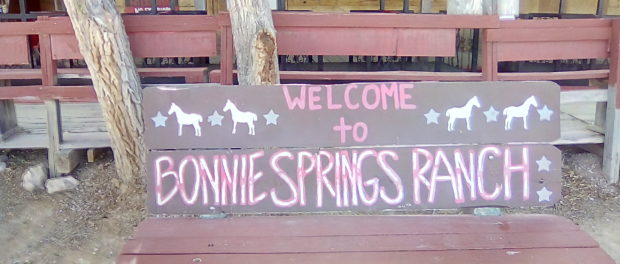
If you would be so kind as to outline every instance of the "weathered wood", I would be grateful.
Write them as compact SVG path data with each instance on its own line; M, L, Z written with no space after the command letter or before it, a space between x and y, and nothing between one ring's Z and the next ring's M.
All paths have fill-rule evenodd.
M89 148L87 151L87 161L90 163L95 162L96 159L104 153L105 153L105 149L101 148Z
M60 149L60 144L62 143L63 139L62 125L61 108L59 100L55 100L46 100L45 102L47 114L48 130L48 165L50 177L56 177L60 175L57 169L58 162L56 162L58 158Z
M620 20L614 20L613 23L612 37L610 45L610 75L608 89L608 95L605 132L605 146L603 160L603 172L607 175L609 183L615 183L620 181L620 94L619 90L620 82Z
M0 141L4 141L9 137L16 132L17 126L17 120L16 116L15 107L13 100L4 100L0 99ZM0 80L0 87L4 87L4 86L9 84L9 82L4 80Z
M55 158L55 165L57 175L69 174L83 161L85 152L83 149L61 149Z
M234 45L236 53L237 67L239 74L238 81L242 85L278 84L280 80L278 67L276 33L273 23L271 11L266 1L238 0L227 0L227 6L229 11Z
M21 36L0 36L0 47L10 47L11 51L9 52L3 52L2 56L0 56L0 65L29 64L30 60L30 55L28 41L26 34Z
M143 122L141 116L142 90L129 45L129 41L121 18L112 1L97 1L65 0L65 4L78 40L80 51L88 66L111 140L118 174L124 183L123 187L124 191L142 181L144 176L144 164L146 151L143 144Z

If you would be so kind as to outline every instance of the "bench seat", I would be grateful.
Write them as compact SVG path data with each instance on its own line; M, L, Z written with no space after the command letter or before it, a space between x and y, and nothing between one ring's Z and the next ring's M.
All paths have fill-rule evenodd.
M585 263L610 264L615 263L592 238L567 219L551 215L474 216L470 215L434 216L429 215L403 216L349 216L305 215L301 216L252 216L217 219L182 218L153 218L145 220L137 227L134 237L126 243L118 259L118 263L293 263L498 263L506 264L563 263Z
M412 71L367 71L363 72L343 71L280 71L280 79L285 80L309 80L332 81L483 81L482 73L472 72L434 72ZM209 73L209 82L214 83L220 83L221 77L221 70L214 70ZM237 73L235 69L233 72L235 78Z

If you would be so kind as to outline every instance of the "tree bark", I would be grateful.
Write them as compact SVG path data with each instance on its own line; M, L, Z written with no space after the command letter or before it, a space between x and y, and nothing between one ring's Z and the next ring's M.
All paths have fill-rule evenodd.
M236 53L238 76L239 84L244 85L279 84L279 76L277 55L276 34L272 19L271 10L266 0L227 0L228 9L230 14L234 45Z
M111 141L117 172L123 183L123 191L141 186L145 175L145 162L146 150L143 143L142 96L141 86L132 55L122 19L112 0L64 0L69 15L79 44L80 51L86 61L103 114Z

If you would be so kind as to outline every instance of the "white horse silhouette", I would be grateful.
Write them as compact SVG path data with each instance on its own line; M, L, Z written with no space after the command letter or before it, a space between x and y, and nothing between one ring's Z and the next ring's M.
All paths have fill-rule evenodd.
M505 130L511 130L512 126L511 125L513 118L523 118L524 129L528 130L527 121L527 117L529 113L530 106L538 107L538 104L534 96L529 96L531 97L527 98L523 104L518 106L509 106L503 110L503 115L506 116L505 125Z
M193 113L188 114L183 112L175 103L172 103L169 112L168 110L168 115L176 114L176 118L179 126L178 136L182 136L182 129L184 125L193 125L195 133L195 136L201 136L201 128L199 123L203 121L203 119L201 115Z
M470 120L471 116L472 109L475 105L475 107L480 108L480 103L477 96L473 96L463 107L457 107L451 108L446 111L446 116L449 117L448 126L448 131L454 131L454 124L457 118L460 119L465 119L467 126L467 130L471 130Z
M239 110L234 103L229 100L228 99L225 106L223 109L224 112L231 111L232 119L234 124L232 133L235 134L236 132L236 126L238 122L247 124L249 128L249 135L255 135L254 121L257 121L257 115L252 112L244 112Z

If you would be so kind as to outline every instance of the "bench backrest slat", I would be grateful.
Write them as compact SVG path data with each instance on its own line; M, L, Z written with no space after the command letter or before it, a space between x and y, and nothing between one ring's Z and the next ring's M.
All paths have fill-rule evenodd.
M29 53L28 37L24 35L22 36L16 35L14 36L0 36L0 47L4 50L0 56L0 65L8 65L29 64L30 52ZM10 51L5 49L10 48Z

